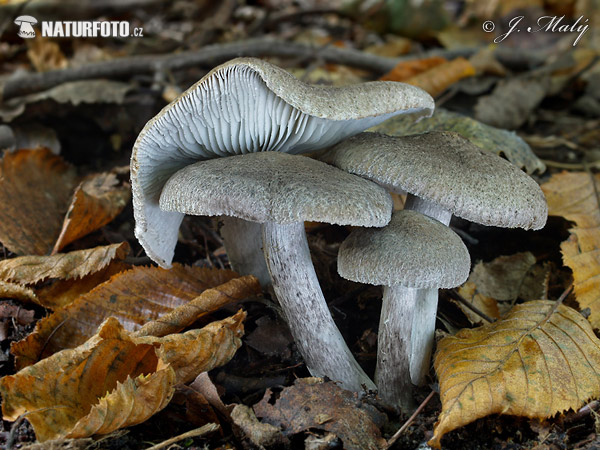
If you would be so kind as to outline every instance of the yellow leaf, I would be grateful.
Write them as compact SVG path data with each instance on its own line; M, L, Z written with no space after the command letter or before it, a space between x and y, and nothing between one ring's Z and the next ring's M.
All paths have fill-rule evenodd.
M474 329L463 329L454 336L445 337L438 344L434 365L440 384L442 410L429 445L440 449L440 440L444 434L490 414L504 414L543 419L565 410L578 408L591 398L600 396L600 341L594 334L589 322L575 310L556 302L539 300L517 305L505 319Z
M241 344L245 314L242 310L234 316L211 324L204 328L162 338L150 337L137 338L132 336L112 317L100 325L99 332L79 347L59 352L0 381L0 390L3 400L2 409L5 420L15 421L21 414L26 414L39 440L88 437L94 434L104 434L142 422L166 406L171 398L176 384L196 377L200 371L209 370L229 361Z
M399 81L401 82L442 64L447 63L447 59L437 56L432 57L399 62L392 70L382 76L379 80L386 81Z
M594 328L600 328L600 208L598 196L596 190L600 188L600 174L592 175L585 172L564 172L554 176L546 183L541 186L547 199L550 215L558 215L576 223L576 227L570 229L571 235L569 239L561 244L564 263L573 270L574 288L577 301L582 309L590 308L589 320Z

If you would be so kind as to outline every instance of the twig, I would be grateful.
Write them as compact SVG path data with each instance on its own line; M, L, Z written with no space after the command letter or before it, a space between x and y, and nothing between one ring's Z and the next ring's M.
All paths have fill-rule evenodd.
M370 71L376 74L383 74L390 70L399 62L438 55L448 58L460 56L468 56L474 53L477 49L437 50L395 58L384 57L352 49L339 48L334 46L318 47L295 42L258 38L233 43L209 45L197 50L181 52L175 54L134 56L93 63L74 68L22 75L8 78L0 88L0 102L13 98L46 90L66 82L99 78L122 78L138 74L150 74L158 71L182 69L192 67L213 67L232 58L242 56L262 56L320 58L329 63L342 64ZM495 54L498 59L502 61L503 52L500 47ZM539 55L531 54L531 61L540 60Z
M433 397L436 391L432 391L424 400L415 411L409 418L401 427L387 442L384 448L386 450L390 448L399 438L402 433L411 425L414 420L427 404Z
M588 163L584 162L580 163L567 163L559 162L551 160L542 159L543 163L550 167L569 170L585 170L586 168L593 169L600 169L600 160L593 161Z
M159 450L169 446L174 443L178 442L184 439L202 436L215 431L220 428L217 424L213 423L209 423L201 427L187 432L175 437L169 439L158 444L148 448L147 450Z
M453 289L448 291L449 295L455 300L462 304L473 312L478 315L485 320L490 323L496 322L496 319L490 317L486 314L470 303L465 299L457 292Z

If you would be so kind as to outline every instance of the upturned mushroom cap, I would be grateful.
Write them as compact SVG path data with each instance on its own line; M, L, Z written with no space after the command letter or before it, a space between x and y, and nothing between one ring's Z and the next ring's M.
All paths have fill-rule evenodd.
M280 68L261 60L252 58L238 58L215 68L147 123L134 144L131 162L131 175L136 235L150 257L164 267L170 265L177 238L177 231L183 217L181 213L160 211L158 201L163 184L174 172L195 161L260 151L278 151L292 153L300 153L324 148L399 114L431 115L434 108L433 99L423 90L403 83L387 82L374 82L342 87L324 87L307 85Z
M344 225L357 225L369 227L381 227L389 222L393 206L390 194L375 183L347 173L319 161L306 157L276 152L262 152L198 162L185 167L173 175L164 186L160 199L160 207L165 210L195 215L228 215L259 223L271 222L286 224L302 221L314 221Z
M534 180L509 162L476 146L460 135L449 132L432 132L419 135L396 137L375 133L362 133L338 144L320 155L319 159L346 171L374 181L395 192L407 192L436 204L456 215L470 221L485 225L511 228L540 229L545 225L548 213L547 202L541 189Z
M371 229L360 228L353 231L341 245L338 254L338 272L343 278L362 283L389 286L401 286L420 289L429 288L450 288L460 285L468 278L470 267L470 257L467 249L458 235L445 225L418 212L406 210L400 210L393 213L390 223L383 228Z

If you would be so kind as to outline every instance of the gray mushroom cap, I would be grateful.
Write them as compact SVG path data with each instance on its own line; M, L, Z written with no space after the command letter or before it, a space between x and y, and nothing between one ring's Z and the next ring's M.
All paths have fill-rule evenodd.
M280 68L261 60L252 58L238 58L215 68L147 123L134 144L131 161L131 174L136 236L150 257L164 267L170 266L177 237L177 231L183 217L181 213L161 211L158 204L161 189L168 178L179 169L196 161L260 151L273 151L300 153L324 148L399 114L431 115L434 108L433 99L424 91L414 86L392 82L374 82L342 87L324 87L307 85Z
M355 229L341 245L338 254L338 272L343 278L362 283L389 286L399 286L422 289L429 288L451 288L466 282L470 268L470 257L467 249L459 236L443 224L418 212L406 210L400 210L393 213L390 223L386 227L375 229Z
M431 132L414 136L394 137L376 133L362 133L338 144L320 155L319 159L351 173L370 179L396 192L406 192L434 203L460 217L479 224L511 228L540 229L545 225L548 213L547 202L541 189L534 180L509 162L476 146L460 135L449 132Z
M386 190L372 182L350 174L311 158L277 152L261 152L199 162L185 167L173 175L164 186L160 199L160 207L165 210L195 215L227 215L261 223L270 222L285 224L303 221L314 221L344 225L356 225L370 227L381 227L389 222L393 206L391 197Z

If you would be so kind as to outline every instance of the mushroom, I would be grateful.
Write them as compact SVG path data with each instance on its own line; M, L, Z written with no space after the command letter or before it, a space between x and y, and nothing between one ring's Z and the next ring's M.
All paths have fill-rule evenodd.
M280 68L261 60L252 58L238 58L216 67L147 123L134 144L131 161L131 175L136 235L149 257L165 268L170 267L183 213L162 211L157 204L163 185L172 174L183 167L196 161L261 151L274 151L298 154L325 148L398 114L432 115L434 107L433 99L424 91L416 87L397 82L372 82L342 87L324 87L307 85ZM248 266L242 261L236 261L234 256L262 253L258 243L251 239L238 238L233 240L227 237L225 242L233 267L245 272ZM234 223L240 219L226 219L226 226L244 230L250 236L259 232L254 224ZM258 273L265 284L265 276Z
M548 212L545 197L537 183L514 165L494 154L482 150L458 134L447 132L432 132L413 136L395 137L374 133L362 133L336 145L319 156L321 160L346 171L374 181L394 192L408 193L404 209L420 212L448 225L453 214L479 224L511 228L540 229L545 225ZM413 326L417 319L412 319L410 365L409 369L402 368L414 384L421 384L428 370L436 317L432 316L418 327ZM382 324L393 324L406 323L407 319L399 320L402 315L413 316L413 309L399 311L404 304L407 308L416 294L407 290L405 301L401 293L394 295L401 305L383 313ZM428 288L418 294L421 304L418 310L435 312L437 305L437 289ZM383 375L400 363L392 358L378 358L379 363L377 373ZM379 386L380 391L389 390L390 386ZM402 329L388 331L400 335Z
M20 26L19 32L16 34L20 37L26 39L30 38L34 38L36 33L32 26L33 25L38 23L37 19L31 16L25 15L16 18L14 21L15 24Z
M335 224L380 227L390 222L392 207L391 197L386 190L374 183L310 158L278 152L261 152L197 162L176 172L165 184L160 197L160 209L182 214L234 216L244 220L262 224L264 255L273 283L273 287L298 347L311 373L315 376L326 376L340 383L345 388L357 391L364 387L375 389L374 385L354 359L332 318L322 293L312 264L304 228L304 221L315 221Z
M339 248L338 261L338 271L341 276L352 281L383 286L383 300L378 337L378 347L376 381L382 399L406 411L412 408L411 377L410 370L419 370L410 364L412 354L431 353L432 340L412 331L428 327L435 322L437 299L437 289L455 287L467 280L470 268L470 256L460 237L449 228L436 220L415 211L401 210L393 213L390 223L383 228L371 229L360 228L352 231Z

